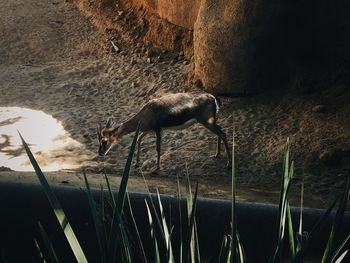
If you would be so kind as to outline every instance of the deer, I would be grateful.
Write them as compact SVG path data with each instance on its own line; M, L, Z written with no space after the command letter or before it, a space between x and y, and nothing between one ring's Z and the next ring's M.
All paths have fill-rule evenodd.
M115 123L112 118L108 119L106 124L103 128L99 123L97 130L98 140L99 145L98 154L102 156L106 155L118 142L122 136L136 131L139 124L140 133L137 139L136 167L139 167L140 157L140 152L142 139L149 133L156 133L157 168L153 171L157 173L160 169L161 147L161 138L162 130L167 129L184 129L196 123L198 123L202 125L217 136L217 145L214 157L219 157L221 149L221 141L223 141L226 150L227 158L227 168L231 167L231 155L226 134L216 122L221 102L212 94L201 92L189 92L185 93L176 93L167 95L157 98L151 100L147 103L132 117L121 123Z

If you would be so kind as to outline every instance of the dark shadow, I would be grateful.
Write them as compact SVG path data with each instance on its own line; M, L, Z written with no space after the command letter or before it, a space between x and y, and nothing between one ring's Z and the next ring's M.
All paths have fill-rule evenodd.
M6 148L11 146L10 139L11 136L2 134L1 137L6 139L5 140L3 143L0 143L0 152L4 153L6 155L11 157L9 158L14 158L19 156L25 153L23 146L22 148L21 146L16 149L6 149ZM29 144L27 145L31 146L34 144Z
M21 120L24 117L17 117L13 118L10 118L4 121L0 121L0 127L11 125Z

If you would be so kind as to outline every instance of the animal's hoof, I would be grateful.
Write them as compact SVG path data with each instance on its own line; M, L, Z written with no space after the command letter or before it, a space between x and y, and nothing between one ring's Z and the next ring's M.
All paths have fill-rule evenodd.
M212 158L218 158L220 155L220 153L216 153L215 155L212 155Z
M148 173L151 175L159 175L160 173L160 168L156 168L152 170Z

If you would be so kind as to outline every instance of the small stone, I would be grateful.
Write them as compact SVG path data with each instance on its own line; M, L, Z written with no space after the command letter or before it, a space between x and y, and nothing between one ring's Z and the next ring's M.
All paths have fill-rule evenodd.
M177 60L179 61L183 60L183 57L182 56L178 56Z
M113 51L118 53L120 50L118 46L112 41L111 42L113 49Z
M148 49L146 53L147 57L151 58L152 57L156 57L158 55L156 51L152 49Z
M125 13L123 11L118 11L118 16L121 16Z
M182 51L180 52L179 53L179 57L183 57L184 56L184 52Z
M152 63L152 61L150 57L148 57L147 60L148 63Z
M188 65L189 63L186 59L184 62L183 60L183 65Z
M330 150L325 150L319 154L319 158L325 165L329 166L333 166L338 164L341 162L343 155L343 151L340 149L334 149Z
M317 105L313 107L312 110L313 112L318 113L322 113L326 111L326 106L324 105Z
M106 28L105 30L105 34L106 32L108 34L113 32L113 29L111 28Z

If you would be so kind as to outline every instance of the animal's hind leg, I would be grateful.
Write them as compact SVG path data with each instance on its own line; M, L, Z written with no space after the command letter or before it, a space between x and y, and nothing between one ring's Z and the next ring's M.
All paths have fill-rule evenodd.
M232 158L228 143L226 134L225 133L221 128L221 127L214 122L215 123L211 123L205 122L206 123L202 123L205 127L218 136L218 138L222 140L224 143L227 155L227 166L230 167L231 167ZM219 150L218 148L217 150Z
M217 145L216 152L214 156L216 158L220 155L221 147L221 139L218 135L217 138Z

